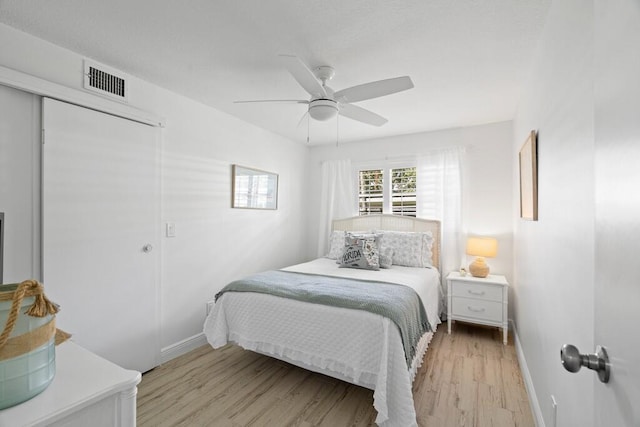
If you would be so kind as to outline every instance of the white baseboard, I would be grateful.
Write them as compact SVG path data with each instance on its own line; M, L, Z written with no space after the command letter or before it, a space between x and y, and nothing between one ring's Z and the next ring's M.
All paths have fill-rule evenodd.
M206 337L202 332L179 342L171 345L162 349L161 350L161 364L165 363L175 358L185 354L197 348L207 344Z
M545 425L540 406L535 390L525 357L514 322L510 318L510 327L513 333L516 351L521 372L529 398L529 401L536 427L545 427Z

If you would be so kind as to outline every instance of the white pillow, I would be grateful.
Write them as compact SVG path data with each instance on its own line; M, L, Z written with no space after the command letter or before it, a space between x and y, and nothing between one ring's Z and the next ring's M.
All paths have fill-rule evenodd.
M408 232L381 230L376 230L376 233L382 234L383 237L381 241L380 250L382 252L389 248L393 251L393 264L397 265L413 267L432 267L432 253L433 237L431 232Z

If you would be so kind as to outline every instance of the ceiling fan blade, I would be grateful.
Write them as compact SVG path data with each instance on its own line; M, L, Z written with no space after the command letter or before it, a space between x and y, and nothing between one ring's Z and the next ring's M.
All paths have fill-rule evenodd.
M410 89L414 87L413 83L409 76L386 79L355 86L335 92L334 97L337 100L341 102L356 102L366 100L391 94Z
M327 96L325 89L309 68L297 56L289 55L279 55L287 69L294 78L308 93L314 97L321 97L323 98Z
M368 124L375 126L381 126L387 123L387 119L377 114L365 109L355 105L349 104L339 104L339 114L348 118Z
M290 103L305 104L309 104L309 100L241 100L239 101L234 101L234 103Z

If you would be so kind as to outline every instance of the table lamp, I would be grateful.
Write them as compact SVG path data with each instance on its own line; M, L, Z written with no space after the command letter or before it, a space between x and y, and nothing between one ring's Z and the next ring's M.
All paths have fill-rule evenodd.
M466 254L476 256L475 260L469 265L469 270L472 276L476 277L485 278L489 273L489 267L485 261L485 257L495 257L497 253L497 241L495 238L483 237L471 237L467 239Z

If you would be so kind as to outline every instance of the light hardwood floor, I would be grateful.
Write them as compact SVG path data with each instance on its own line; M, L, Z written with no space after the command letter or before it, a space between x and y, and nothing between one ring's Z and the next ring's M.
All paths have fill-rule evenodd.
M204 346L144 374L139 386L137 416L138 426L305 426L373 426L376 415L373 405L372 391L296 367L283 362L229 345L217 350ZM445 323L436 332L413 386L414 398L419 425L425 427L470 426L479 427L530 427L534 424L511 336L507 346L502 345L501 330L455 322L453 334L447 335Z

